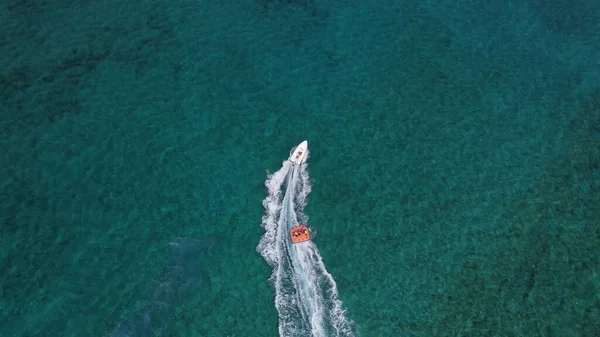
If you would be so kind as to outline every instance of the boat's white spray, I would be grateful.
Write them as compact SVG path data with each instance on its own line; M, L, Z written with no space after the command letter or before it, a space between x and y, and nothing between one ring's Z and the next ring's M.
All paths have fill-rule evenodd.
M322 337L339 336L355 336L352 327L353 323L345 316L334 279L327 271L315 244L311 241L292 245L289 235L290 228L298 224L307 225L308 218L303 211L306 204L306 199L311 190L308 171L305 164L295 166L289 161L284 161L281 169L269 176L265 183L268 193L263 202L265 213L261 222L265 232L260 241L257 250L274 269L270 279L275 291L275 305L279 315L279 335L283 337L306 336ZM285 194L281 194L285 186Z

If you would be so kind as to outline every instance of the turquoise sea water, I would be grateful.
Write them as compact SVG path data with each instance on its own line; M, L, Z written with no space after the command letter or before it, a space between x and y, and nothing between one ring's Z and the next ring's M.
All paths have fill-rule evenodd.
M600 13L597 0L456 1L274 1L7 1L0 3L0 222L0 335L4 337L63 336L279 336L282 330L281 307L276 307L275 269L260 252L269 174L279 171L292 148L306 138L311 152L304 168L311 189L300 215L313 232L314 251L334 281L347 320L356 336L598 336L600 325Z

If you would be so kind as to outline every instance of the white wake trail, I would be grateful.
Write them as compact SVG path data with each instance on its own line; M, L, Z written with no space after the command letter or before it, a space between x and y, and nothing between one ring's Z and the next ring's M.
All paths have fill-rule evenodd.
M353 322L347 318L341 302L338 298L338 291L333 277L328 273L316 246L312 241L292 245L288 231L297 224L307 225L308 217L303 212L306 205L306 199L311 190L309 175L305 165L294 166L286 160L279 171L269 175L265 183L269 193L263 202L265 213L262 220L262 227L266 230L258 245L257 250L274 269L270 279L275 291L275 305L279 315L279 335L287 337L304 337L308 336L321 337L337 336L342 337L355 336L353 329ZM285 194L282 195L282 189L285 185Z

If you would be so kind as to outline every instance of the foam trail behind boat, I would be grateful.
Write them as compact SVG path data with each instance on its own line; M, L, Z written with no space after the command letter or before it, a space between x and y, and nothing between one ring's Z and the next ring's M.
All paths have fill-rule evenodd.
M297 289L300 294L300 305L307 316L307 321L310 328L310 336L317 337L350 337L355 336L353 322L346 317L346 311L338 297L338 291L336 283L332 275L328 272L316 245L313 241L289 246L289 254L294 262L294 277L297 281ZM294 182L295 188L292 208L294 213L288 216L295 218L297 217L305 221L309 218L303 213L306 203L306 199L311 190L309 175L305 165L294 168Z
M275 304L279 317L279 337L354 337L353 322L347 318L338 297L337 287L333 278L327 271L314 242L308 241L296 244L292 243L289 234L290 229L300 223L307 224L308 218L303 211L306 204L306 198L312 190L306 164L294 165L287 159L280 170L270 175L265 183L268 195L263 202L266 211L263 217L262 226L265 230L258 246L257 250L274 269L269 280L275 291ZM281 194L284 187L285 193Z

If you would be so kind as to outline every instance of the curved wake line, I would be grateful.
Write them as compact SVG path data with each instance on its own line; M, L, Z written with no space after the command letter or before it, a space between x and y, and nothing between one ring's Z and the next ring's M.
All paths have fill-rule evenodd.
M311 187L306 165L294 166L286 160L279 171L269 175L265 183L269 195L262 201L265 209L261 226L266 230L256 249L274 269L269 279L275 290L275 305L279 315L279 336L303 336L325 337L334 336L356 336L352 330L353 322L347 318L341 302L338 298L338 291L333 277L328 273L316 246L312 241L292 245L287 233L297 223L306 224L309 218L303 212L306 202L306 198L311 191ZM284 184L286 187L285 194L281 195Z
M313 331L312 329L313 336L354 336L352 329L352 322L344 316L346 312L342 307L342 303L338 298L338 290L335 282L332 276L327 271L324 263L315 245L311 243L297 248L297 256L303 271L307 274L307 278L311 280L307 290L311 292L309 297L310 303L315 309L312 321ZM328 326L334 330L332 332L326 329Z

